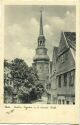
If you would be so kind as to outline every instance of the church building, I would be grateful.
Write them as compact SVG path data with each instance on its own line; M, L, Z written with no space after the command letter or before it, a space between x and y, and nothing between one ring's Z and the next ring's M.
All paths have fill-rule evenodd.
M48 49L45 47L46 40L43 32L43 27L42 16L42 12L41 10L40 21L40 30L38 38L38 42L35 56L33 59L33 64L35 67L37 71L39 78L40 81L43 85L46 90L46 86L48 82L49 78L49 62L50 60L48 55L47 54Z

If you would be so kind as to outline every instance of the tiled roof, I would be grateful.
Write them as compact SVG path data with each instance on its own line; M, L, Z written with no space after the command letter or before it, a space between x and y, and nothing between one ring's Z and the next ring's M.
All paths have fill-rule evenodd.
M70 48L76 49L76 33L74 32L64 32L64 34L66 38L66 40Z

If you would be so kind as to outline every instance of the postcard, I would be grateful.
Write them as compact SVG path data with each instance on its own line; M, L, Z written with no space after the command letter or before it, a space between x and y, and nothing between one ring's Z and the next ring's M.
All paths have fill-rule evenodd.
M80 21L79 9L80 5L79 1L71 0L72 1L67 0L47 1L39 0L41 1L14 1L7 0L2 2L0 7L1 9L1 29L0 33L1 37L1 46L0 44L1 51L0 55L1 59L0 64L0 122L3 123L58 123L62 123L79 124L79 115L80 93L80 87L79 82L80 78L79 73L80 73L79 69L80 65L80 45L79 41L80 25L79 21Z

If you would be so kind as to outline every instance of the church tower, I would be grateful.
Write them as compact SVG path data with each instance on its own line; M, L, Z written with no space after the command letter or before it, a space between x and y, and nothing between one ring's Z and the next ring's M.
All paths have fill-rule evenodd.
M43 32L43 28L42 15L42 11L40 11L40 15L41 13L40 18L40 28L38 40L38 43L35 56L33 59L34 64L38 73L39 79L41 83L42 83L45 88L46 88L46 85L49 79L49 60L50 60L48 55L47 54L47 48L45 46L45 41L46 43L45 37Z

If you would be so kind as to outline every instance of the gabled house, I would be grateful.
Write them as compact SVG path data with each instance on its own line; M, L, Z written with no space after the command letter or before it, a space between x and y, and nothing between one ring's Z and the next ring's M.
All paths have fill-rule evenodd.
M61 36L60 42L58 47L54 47L53 50L52 63L51 67L52 67L50 74L50 81L51 87L49 93L49 98L48 103L57 104L75 104L75 62L76 46L76 33L74 32L63 32L62 31Z
M76 33L74 32L62 32L61 35L61 37L58 49L57 58L57 72L56 76L57 84L57 103L60 104L75 104L75 60L76 44Z

